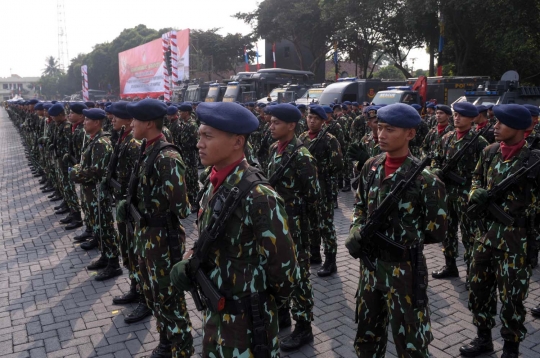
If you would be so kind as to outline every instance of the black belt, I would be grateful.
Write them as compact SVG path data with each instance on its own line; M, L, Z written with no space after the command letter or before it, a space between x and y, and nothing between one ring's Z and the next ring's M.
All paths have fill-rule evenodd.
M146 224L142 226L149 227L168 227L167 216L165 215L158 215L160 216L155 216L149 217L145 216L144 219L144 224ZM175 214L171 216L171 221L172 225L174 225L178 224Z

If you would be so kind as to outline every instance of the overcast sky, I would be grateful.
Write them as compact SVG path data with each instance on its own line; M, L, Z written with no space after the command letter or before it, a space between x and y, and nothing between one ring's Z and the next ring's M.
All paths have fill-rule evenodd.
M188 28L204 30L220 26L222 34L239 32L246 35L252 29L242 22L231 17L234 13L253 11L257 6L257 0L199 0L195 1L165 0L93 0L89 1L73 0L64 0L65 18L67 37L67 48L70 60L80 53L89 53L96 44L113 41L123 29L130 28L143 24L156 30L167 27L182 29ZM8 77L11 73L23 76L40 76L45 66L45 58L51 55L58 58L58 33L57 0L25 0L21 1L3 0L0 9L0 22L3 31L0 40L0 77ZM412 51L409 58L416 58L414 68L427 68L429 59L423 49ZM259 54L264 55L264 46L262 41L259 45Z

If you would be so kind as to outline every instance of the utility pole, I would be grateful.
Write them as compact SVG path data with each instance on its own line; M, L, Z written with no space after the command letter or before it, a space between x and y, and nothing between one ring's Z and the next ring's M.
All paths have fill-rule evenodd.
M58 38L58 57L59 65L62 71L66 71L69 64L69 59L67 38L67 34L65 18L65 11L64 0L57 0L57 16Z

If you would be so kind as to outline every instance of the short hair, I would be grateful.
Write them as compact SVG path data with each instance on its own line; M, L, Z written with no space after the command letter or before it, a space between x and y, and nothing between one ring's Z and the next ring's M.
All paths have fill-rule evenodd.
M163 118L159 118L152 121L156 124L155 125L157 130L161 131L163 129L164 123Z

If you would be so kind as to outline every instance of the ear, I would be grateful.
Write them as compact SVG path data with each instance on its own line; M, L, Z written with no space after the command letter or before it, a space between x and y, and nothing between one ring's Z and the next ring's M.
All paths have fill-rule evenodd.
M294 131L295 131L295 129L297 125L297 123L293 122L292 123L288 123L288 128L289 132Z
M234 149L241 149L243 150L245 142L246 137L241 135L236 135L236 137L234 143Z
M406 139L409 141L410 141L415 138L416 133L416 129L414 128L409 128L411 129L407 129Z

